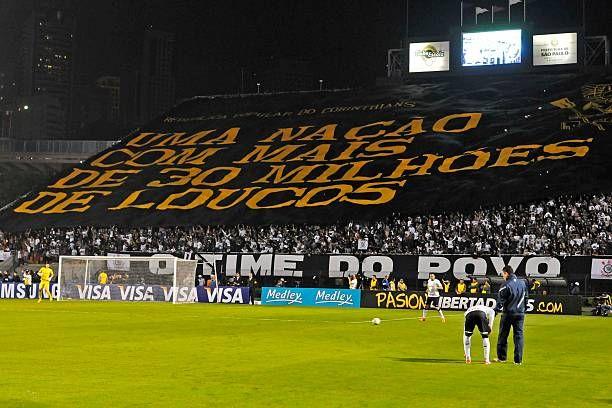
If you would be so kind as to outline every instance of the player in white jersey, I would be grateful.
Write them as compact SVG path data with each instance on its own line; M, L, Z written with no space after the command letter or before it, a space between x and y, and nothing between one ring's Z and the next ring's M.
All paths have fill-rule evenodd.
M480 305L469 307L464 315L465 319L463 340L465 360L467 364L471 363L471 338L475 327L478 327L482 337L484 353L485 364L490 364L490 345L489 336L493 329L493 324L496 314L493 308Z
M435 274L431 273L427 282L426 293L426 304L422 312L422 316L418 320L425 321L428 309L432 308L438 311L443 322L446 322L445 317L439 305L440 297L440 290L442 289L442 285L440 281L435 277Z

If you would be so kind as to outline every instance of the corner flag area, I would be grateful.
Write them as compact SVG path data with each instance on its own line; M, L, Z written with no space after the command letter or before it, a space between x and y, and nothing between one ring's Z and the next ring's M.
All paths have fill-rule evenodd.
M612 319L577 316L528 315L525 324L526 347L523 366L516 366L511 363L483 365L479 334L474 334L471 366L464 363L462 341L463 313L449 312L446 324L433 315L424 322L417 321L420 311L235 306L231 305L173 305L165 303L79 302L41 303L5 300L1 304L4 381L0 407L52 407L85 406L91 407L246 406L276 407L417 406L495 406L508 399L507 406L605 406L610 404L610 338ZM494 357L499 321L490 340ZM370 323L375 316L383 320L377 327Z

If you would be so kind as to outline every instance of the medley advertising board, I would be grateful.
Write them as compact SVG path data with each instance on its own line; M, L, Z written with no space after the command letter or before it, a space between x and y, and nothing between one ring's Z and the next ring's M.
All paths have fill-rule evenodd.
M466 32L462 33L462 42L463 46L462 63L463 66L502 65L505 64L517 64L521 63L522 43L522 30L500 30L498 31L476 32Z
M422 292L402 292L380 291L361 291L361 307L368 308L409 309L415 310L425 308L425 294ZM528 299L527 304L527 313L540 314L566 314L581 315L582 298L579 296L542 296L536 295ZM445 310L451 310L464 311L473 306L480 305L494 307L497 305L496 297L491 295L449 296L443 295L440 299L440 307Z
M361 299L360 290L346 289L318 288L294 288L272 287L262 287L261 305L282 305L305 306L315 306L345 308L359 308Z
M444 42L432 42L410 43L409 48L409 72L413 73L420 72L424 72L449 71L449 64L450 50L449 41Z
M577 55L578 51L577 42L577 32L565 33L538 35L533 36L533 66L551 65L572 64L577 64Z

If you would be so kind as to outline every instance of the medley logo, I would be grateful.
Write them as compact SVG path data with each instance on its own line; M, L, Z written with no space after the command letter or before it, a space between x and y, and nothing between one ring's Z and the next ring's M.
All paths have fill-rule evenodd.
M360 307L360 291L347 289L328 289L306 288L274 288L264 287L262 290L262 304L267 305L284 305L307 306L338 307L351 307L356 308Z
M354 298L352 293L346 293L341 290L335 290L323 289L317 291L315 298L315 305L326 305L328 304L340 306L348 305L350 306L354 304Z
M287 289L269 288L264 288L264 296L262 296L262 303L269 304L278 304L289 305L296 304L300 305L303 304L303 292L292 289L286 288Z

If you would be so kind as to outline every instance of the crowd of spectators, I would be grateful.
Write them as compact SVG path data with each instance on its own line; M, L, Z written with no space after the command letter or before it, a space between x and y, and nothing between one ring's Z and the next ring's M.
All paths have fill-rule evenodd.
M408 216L395 214L370 222L350 222L327 225L300 225L296 224L261 226L203 226L158 228L148 227L136 228L83 226L68 228L49 228L18 233L0 232L0 250L15 251L19 261L37 263L55 259L60 255L103 255L120 252L165 253L209 252L346 253L414 254L526 254L595 255L612 253L612 193L577 197L563 197L526 204L491 207L467 213L457 212L432 215Z

